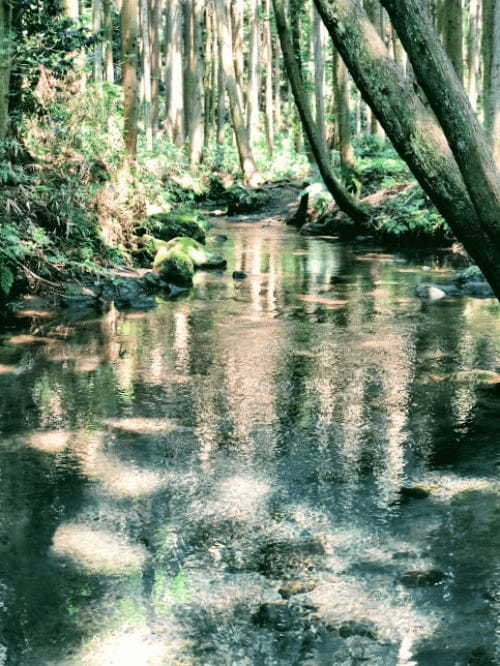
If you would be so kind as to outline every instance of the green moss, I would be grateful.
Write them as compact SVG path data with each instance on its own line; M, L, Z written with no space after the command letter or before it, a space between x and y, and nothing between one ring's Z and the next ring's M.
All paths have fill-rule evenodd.
M206 240L205 228L208 224L200 216L193 212L185 212L180 214L162 213L155 214L149 217L147 221L147 226L153 233L158 238L165 241L169 241L177 237L188 237L204 244Z

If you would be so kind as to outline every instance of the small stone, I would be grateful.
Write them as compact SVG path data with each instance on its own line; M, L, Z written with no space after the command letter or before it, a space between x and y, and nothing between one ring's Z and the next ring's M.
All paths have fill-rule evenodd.
M317 583L313 581L303 581L298 580L287 582L280 587L279 593L283 599L288 599L292 596L309 592L313 590L317 587Z
M441 571L437 569L431 569L427 570L413 570L405 572L400 579L402 584L408 587L427 587L435 585L443 581L445 574Z
M242 280L247 278L247 274L241 271L234 271L232 275L233 279L238 280Z
M430 496L430 492L422 488L417 486L411 487L401 487L399 492L402 499L424 499Z
M338 630L339 635L343 638L348 638L352 636L360 636L375 640L377 639L377 634L375 624L369 621L360 621L350 620L342 623Z

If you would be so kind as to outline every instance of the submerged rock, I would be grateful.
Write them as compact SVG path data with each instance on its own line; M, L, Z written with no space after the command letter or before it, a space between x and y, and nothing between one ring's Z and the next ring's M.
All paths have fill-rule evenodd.
M233 279L240 280L246 279L247 278L247 274L245 272L239 271L234 271L232 275Z
M280 588L279 591L280 596L284 599L288 599L293 596L310 592L316 588L317 584L315 581L299 580L295 580L284 583Z
M458 297L462 294L459 289L453 285L445 285L439 284L423 283L417 287L415 292L417 297L431 301L437 301L451 297Z
M424 499L430 496L430 492L418 486L408 487L404 486L400 488L399 494L403 500L416 499Z
M339 635L343 638L348 638L352 636L359 636L368 638L372 640L377 640L377 636L376 625L372 622L368 620L360 621L350 620L342 623L338 629Z
M203 245L191 238L179 237L166 242L147 236L147 241L157 250L153 265L154 270L158 272L163 279L178 286L191 286L195 269L204 268L208 269L225 268L227 262L222 256L209 254Z
M445 574L441 571L437 569L430 569L428 570L411 570L404 573L403 574L400 579L401 583L407 587L427 587L435 585L443 581Z

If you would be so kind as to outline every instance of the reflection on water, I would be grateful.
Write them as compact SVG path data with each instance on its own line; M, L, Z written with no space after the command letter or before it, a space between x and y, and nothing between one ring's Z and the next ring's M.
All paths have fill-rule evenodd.
M434 666L499 663L500 657L500 604L498 472L500 309L496 302L465 300L428 306L413 298L414 286L422 279L419 264L401 256L359 251L319 240L301 238L274 223L268 227L238 225L228 231L229 269L223 276L199 273L193 293L146 314L123 314L112 310L100 319L65 324L44 316L28 331L7 331L0 346L0 665L9 666L212 664L373 664ZM232 281L232 270L246 271L248 280Z

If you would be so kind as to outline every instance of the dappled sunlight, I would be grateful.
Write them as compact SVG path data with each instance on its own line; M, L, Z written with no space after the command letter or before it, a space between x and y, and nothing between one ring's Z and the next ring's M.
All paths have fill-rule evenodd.
M29 446L44 453L58 453L65 450L70 444L71 440L75 433L71 431L61 430L54 430L52 431L44 431L35 433L28 438Z
M211 511L217 512L218 514L242 520L253 520L263 507L264 503L272 488L270 483L251 476L236 475L226 479L220 484L215 498L209 505Z
M90 573L106 575L125 575L140 571L146 562L147 554L143 546L130 543L122 537L107 530L89 526L84 523L64 523L57 528L52 541L52 552L57 556L69 559L77 566Z
M128 433L147 434L165 434L173 431L177 428L175 421L165 418L130 417L124 418L112 418L104 419L103 423L111 428L118 429Z
M5 375L14 375L19 374L16 366L14 365L2 364L0 362L0 376Z

